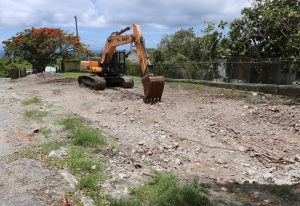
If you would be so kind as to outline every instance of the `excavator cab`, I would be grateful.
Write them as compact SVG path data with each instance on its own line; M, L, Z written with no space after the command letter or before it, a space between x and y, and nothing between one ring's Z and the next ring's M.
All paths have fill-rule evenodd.
M115 73L124 74L125 72L125 51L116 51L113 55L112 60L110 65L111 71L111 72Z

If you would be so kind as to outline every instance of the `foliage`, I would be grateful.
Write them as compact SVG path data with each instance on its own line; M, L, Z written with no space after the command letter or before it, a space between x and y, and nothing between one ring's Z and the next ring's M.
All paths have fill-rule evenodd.
M31 65L26 61L19 58L13 58L3 57L1 58L0 59L0 78L3 77L9 77L9 75L10 69L14 68L19 69L30 69L31 67Z
M50 28L32 28L30 29L26 29L22 32L17 33L16 35L7 40L2 42L4 45L5 55L13 57L19 57L27 61L32 64L34 73L39 72L45 71L45 67L49 64L54 63L58 58L62 57L66 57L73 56L79 53L79 52L86 53L86 49L84 47L80 42L78 37L67 33L60 29Z
M201 31L201 35L197 36L193 29L194 28L184 29L180 30L171 35L165 35L162 39L157 50L152 53L151 57L155 65L155 73L172 78L211 79L213 78L213 61L218 58L222 58L228 55L230 51L227 46L228 42L228 38L225 38L222 31L227 23L222 21L218 25L208 22L205 28Z
M299 2L287 0L276 1L270 0L252 0L252 6L248 8L244 8L242 11L242 17L233 21L230 26L230 30L229 34L231 54L234 55L246 55L250 57L260 58L267 59L265 58L287 59L292 61L300 58L300 17Z

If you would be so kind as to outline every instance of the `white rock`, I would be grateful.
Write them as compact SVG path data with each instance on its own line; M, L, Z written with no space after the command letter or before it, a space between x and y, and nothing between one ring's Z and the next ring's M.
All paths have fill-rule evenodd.
M64 147L61 147L57 150L53 150L49 152L48 156L51 157L55 157L60 158L68 155L68 149Z
M222 187L221 190L225 192L229 191L224 187Z
M267 173L263 174L263 179L268 182L273 183L274 183L273 175L270 173Z
M182 164L181 160L180 159L176 159L174 160L175 164L179 165Z

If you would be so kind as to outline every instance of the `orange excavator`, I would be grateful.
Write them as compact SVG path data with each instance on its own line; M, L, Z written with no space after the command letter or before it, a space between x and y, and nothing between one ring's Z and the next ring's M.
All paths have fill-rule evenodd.
M133 34L123 34L132 28L126 27L120 31L112 33L108 38L105 44L100 61L81 61L80 66L80 70L85 72L94 73L90 75L79 76L78 80L79 84L83 84L96 90L102 90L106 88L106 86L120 86L124 88L132 88L134 85L134 81L129 77L123 75L125 71L125 51L116 51L117 46L133 43L135 47L139 60L141 71L143 75L142 81L144 89L144 102L148 103L151 102L160 101L164 88L164 77L160 76L156 76L152 73L153 67L150 62L147 52L145 48L145 43L141 31L140 25L136 24L133 24Z

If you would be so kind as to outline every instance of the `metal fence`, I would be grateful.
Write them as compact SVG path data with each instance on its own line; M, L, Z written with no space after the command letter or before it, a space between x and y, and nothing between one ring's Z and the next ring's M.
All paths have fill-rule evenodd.
M235 61L229 59L225 60L217 60L213 62L177 62L158 64L154 65L153 74L162 75L167 78L178 79L185 79L204 80L221 82L244 83L252 83L275 84L295 84L299 83L300 77L300 61L287 62L283 61ZM126 73L130 75L140 76L140 72L139 63L131 63L127 64Z

